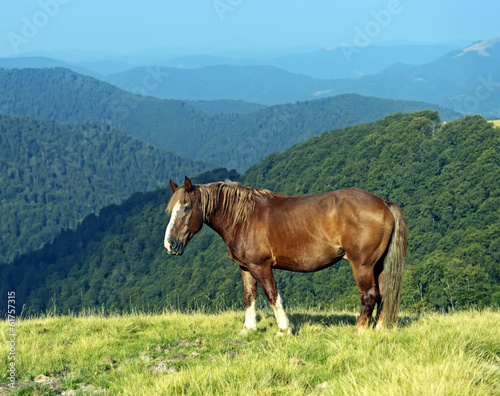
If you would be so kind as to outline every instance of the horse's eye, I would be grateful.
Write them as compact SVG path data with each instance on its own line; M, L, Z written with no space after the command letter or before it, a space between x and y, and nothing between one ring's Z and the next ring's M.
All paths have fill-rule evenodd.
M192 208L189 206L185 206L184 209L184 213L189 213L187 212L191 211Z

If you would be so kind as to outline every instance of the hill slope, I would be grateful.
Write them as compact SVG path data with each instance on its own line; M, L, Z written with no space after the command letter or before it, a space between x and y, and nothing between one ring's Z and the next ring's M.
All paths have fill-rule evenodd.
M63 229L74 226L88 214L112 203L119 203L136 191L147 191L168 184L168 178L173 176L180 177L186 173L199 172L206 169L205 165L162 150L133 138L104 124L90 123L71 125L58 124L52 121L36 120L30 118L0 115L0 232L2 236L0 244L0 255L3 262L12 260L17 254L40 248L44 243L49 241Z
M274 154L248 171L243 180L246 185L264 187L290 195L308 194L352 186L363 188L402 205L410 230L410 252L403 294L403 307L443 309L500 303L500 274L498 265L500 246L500 189L498 185L500 130L479 116L469 117L442 125L436 112L418 112L410 114L395 114L377 122L329 132L286 150L283 154ZM123 205L106 208L99 217L89 216L76 231L63 233L50 246L18 259L10 269L4 269L2 294L8 288L15 288L19 301L36 311L43 310L54 303L63 310L97 306L124 309L131 304L146 309L168 305L184 308L202 305L214 309L220 306L242 306L240 273L237 265L230 261L221 239L209 229L205 229L193 239L182 257L170 257L164 250L162 240L168 220L164 212L170 193L167 189L134 196ZM280 291L290 305L296 304L359 307L359 298L350 267L344 262L312 275L275 271Z
M137 138L178 154L219 166L244 170L274 151L279 151L327 130L376 120L394 112L408 112L424 109L435 109L441 111L443 119L448 120L460 117L457 113L425 103L387 100L350 95L269 107L249 114L207 114L182 101L158 99L146 96L133 95L101 81L63 69L44 69L0 70L0 113L50 119L67 122L104 121Z

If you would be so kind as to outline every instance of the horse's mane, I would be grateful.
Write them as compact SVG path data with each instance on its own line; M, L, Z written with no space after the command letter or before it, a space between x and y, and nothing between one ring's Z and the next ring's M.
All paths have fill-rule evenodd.
M236 182L227 181L225 182L219 182L197 185L193 187L200 191L202 208L204 221L210 221L216 209L221 209L223 216L230 216L233 220L233 227L241 223L245 225L255 208L255 203L257 198L264 198L268 199L276 194L266 189L257 189L245 187ZM181 186L175 192L166 210L171 213L176 202L178 202L184 192L183 186Z

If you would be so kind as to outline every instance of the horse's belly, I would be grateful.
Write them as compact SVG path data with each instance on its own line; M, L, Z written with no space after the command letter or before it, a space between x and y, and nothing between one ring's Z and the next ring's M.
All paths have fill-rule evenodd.
M278 255L274 257L273 268L280 269L299 272L314 272L329 267L342 259L345 253L340 247L339 247L328 252L296 252L296 254L290 255Z

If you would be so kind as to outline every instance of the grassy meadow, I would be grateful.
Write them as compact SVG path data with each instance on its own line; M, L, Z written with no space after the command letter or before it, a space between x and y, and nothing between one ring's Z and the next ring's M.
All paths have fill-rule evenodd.
M10 392L7 384L8 322L2 321L0 394L23 395L78 395L82 394L131 395L308 395L323 394L346 395L500 395L500 312L496 310L458 312L451 314L402 315L399 329L383 331L368 330L360 336L354 333L355 313L295 309L289 314L296 330L293 336L276 336L276 324L270 310L259 311L258 331L248 335L240 335L245 313L229 311L216 314L167 312L156 314L103 315L96 312L70 316L47 315L39 318L18 319L16 323L16 390Z

